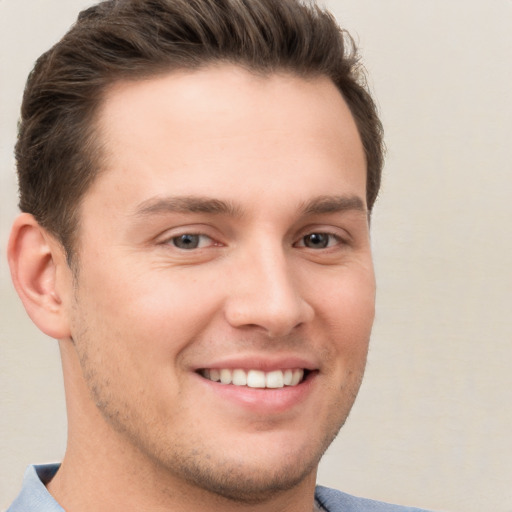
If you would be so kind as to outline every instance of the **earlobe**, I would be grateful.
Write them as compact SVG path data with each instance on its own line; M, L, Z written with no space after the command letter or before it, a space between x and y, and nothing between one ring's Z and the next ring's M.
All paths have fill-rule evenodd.
M32 215L23 212L15 221L12 228L8 246L8 259L13 283L18 293L28 314L37 327L46 334L56 339L64 339L70 337L66 300L67 295L66 291L71 271L67 265L64 250L54 237L41 227Z

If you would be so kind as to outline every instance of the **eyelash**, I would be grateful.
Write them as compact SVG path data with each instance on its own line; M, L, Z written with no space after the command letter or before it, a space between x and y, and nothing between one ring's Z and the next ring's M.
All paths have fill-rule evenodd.
M340 236L333 233L326 232L320 231L314 231L302 236L299 241L294 245L299 247L303 247L315 250L324 249L329 249L335 246L339 245L343 245L346 243ZM327 238L326 246L308 247L306 244L306 239L312 240L314 237L318 237L319 241L323 237Z
M201 249L205 246L200 246L201 242L201 239L205 240L206 239L211 242L215 242L212 238L207 235L199 233L185 233L183 234L172 237L165 242L167 244L171 244L178 249L185 251L189 251L197 249ZM191 243L193 246L195 240L198 245L191 247L180 247L177 242L181 241L187 244ZM185 242L188 238L189 242ZM211 245L211 243L206 245ZM213 243L213 245L217 244Z
M332 233L320 231L312 231L300 237L299 241L293 244L294 247L302 247L314 250L330 249L333 247L346 244L346 241L342 239L339 235ZM184 251L190 251L207 247L213 245L221 245L213 240L210 236L200 233L189 232L174 236L163 242L168 245L172 245L178 249ZM308 246L308 242L313 242L313 246ZM208 244L201 243L201 241L208 241Z

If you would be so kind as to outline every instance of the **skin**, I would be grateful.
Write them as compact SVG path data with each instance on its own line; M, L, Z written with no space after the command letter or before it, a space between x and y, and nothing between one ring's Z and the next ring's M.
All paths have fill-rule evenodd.
M194 71L178 72L142 81L117 83L108 92L98 118L98 129L106 151L105 168L83 199L75 270L67 266L63 249L26 213L14 225L9 249L13 279L32 319L48 334L60 340L69 420L68 448L61 468L47 488L61 505L71 512L133 510L312 510L317 464L349 414L363 375L374 312L375 287L365 198L366 162L356 126L342 96L326 77L306 79L287 74L255 75L234 66L224 65ZM296 388L253 390L210 382L199 374L200 368L266 368L307 366L309 377ZM177 247L185 234L193 235L190 249Z

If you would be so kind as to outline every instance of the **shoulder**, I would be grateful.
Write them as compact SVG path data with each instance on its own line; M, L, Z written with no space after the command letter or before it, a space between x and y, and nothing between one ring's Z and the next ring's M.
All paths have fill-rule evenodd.
M362 498L350 495L337 490L319 486L317 486L315 496L318 502L329 512L429 512L421 509L390 504L369 499Z

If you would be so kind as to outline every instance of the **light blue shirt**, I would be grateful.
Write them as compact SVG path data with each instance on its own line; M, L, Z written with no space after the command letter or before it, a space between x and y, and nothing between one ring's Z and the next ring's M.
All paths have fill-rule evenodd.
M46 465L35 465L29 466L25 472L22 489L19 495L7 510L6 512L65 512L64 510L50 494L47 490L45 486L53 477L59 468L61 464L50 464Z
M25 473L21 492L6 512L65 512L63 508L59 505L46 489L45 484L51 480L59 468L60 464L41 465L29 466ZM318 486L316 490L316 501L328 512L429 512L418 508L403 507L366 499L355 497L336 490Z

